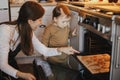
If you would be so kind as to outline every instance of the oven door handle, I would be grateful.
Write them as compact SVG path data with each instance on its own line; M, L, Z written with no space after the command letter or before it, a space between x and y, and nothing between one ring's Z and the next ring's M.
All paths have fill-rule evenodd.
M116 58L117 56L116 67L116 68L120 68L120 35L117 40L118 41L117 45L118 43L117 48L116 52L117 50L116 54L117 52Z

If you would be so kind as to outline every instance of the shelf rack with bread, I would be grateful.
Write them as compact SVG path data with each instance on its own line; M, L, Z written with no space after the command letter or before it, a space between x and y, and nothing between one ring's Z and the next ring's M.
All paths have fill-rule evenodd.
M83 27L88 30L94 33L107 40L111 41L111 37L112 25L112 20L110 18L106 17L101 17L100 15L96 15L88 13L82 12L80 13L79 11L79 17L82 17L84 19L81 21L79 21L79 25L82 27Z
M79 25L80 25L86 29L100 36L105 39L110 40L110 33L102 33L102 32L97 30L97 29L90 25L82 23L79 23Z

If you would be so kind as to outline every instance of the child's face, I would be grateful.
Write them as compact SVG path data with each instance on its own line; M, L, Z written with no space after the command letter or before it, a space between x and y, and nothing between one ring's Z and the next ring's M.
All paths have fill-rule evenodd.
M71 17L69 17L64 13L62 9L61 10L61 15L58 17L54 19L58 27L63 28L67 27L68 25L69 27L69 24Z

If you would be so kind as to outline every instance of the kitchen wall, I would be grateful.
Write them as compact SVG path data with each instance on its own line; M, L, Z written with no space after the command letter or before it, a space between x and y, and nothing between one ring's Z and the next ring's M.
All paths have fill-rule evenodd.
M13 4L20 3L18 4L23 3L27 1L34 1L38 2L38 0L10 0L10 3Z

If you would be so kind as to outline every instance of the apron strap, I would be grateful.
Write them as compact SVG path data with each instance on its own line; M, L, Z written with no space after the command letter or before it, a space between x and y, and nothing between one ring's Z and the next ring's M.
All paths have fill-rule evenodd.
M17 63L15 59L15 57L19 52L21 49L21 45L19 44L14 51L9 50L11 51L9 51L8 60L9 65L10 65L16 69L18 69L18 67ZM20 79L16 79L8 75L0 70L0 80L18 80Z
M21 45L19 44L14 51L10 50L9 53L9 58L15 58L15 56L19 53L21 49Z
M18 67L17 63L15 59L15 56L19 53L21 49L21 45L19 44L14 51L12 51L10 50L8 58L8 61L9 65L10 65L15 68L18 69Z

